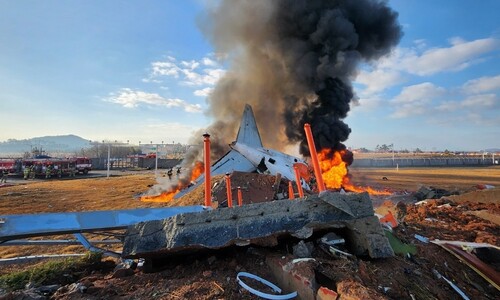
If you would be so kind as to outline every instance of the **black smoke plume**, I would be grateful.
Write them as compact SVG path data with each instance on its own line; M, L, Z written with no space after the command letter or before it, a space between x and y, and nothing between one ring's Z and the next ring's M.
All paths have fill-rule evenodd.
M216 49L216 53L224 53L229 66L226 75L221 79L208 99L209 113L215 120L213 125L206 129L215 140L215 148L220 150L213 154L216 159L228 150L226 144L234 139L245 103L252 105L264 144L271 148L282 149L286 146L299 143L301 153L307 156L308 152L303 125L310 122L318 151L327 147L335 150L346 149L342 142L347 140L351 130L343 120L348 114L354 95L351 83L360 62L370 62L388 54L401 38L402 30L397 20L398 14L388 6L387 1L374 0L221 0L200 18L200 27ZM201 132L195 140L202 141Z

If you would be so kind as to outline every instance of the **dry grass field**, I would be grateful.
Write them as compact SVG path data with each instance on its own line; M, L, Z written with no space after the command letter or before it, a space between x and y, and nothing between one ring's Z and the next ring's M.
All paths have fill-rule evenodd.
M50 180L22 181L16 185L0 188L0 215L17 214L34 214L38 213L125 209L148 207L162 207L172 205L188 205L203 204L203 196L202 189L193 192L193 197L181 198L172 203L141 202L137 196L147 191L156 182L154 172L132 173L123 172L121 176L113 176L109 178L80 178L69 180ZM350 170L353 182L357 185L374 187L380 189L388 189L394 191L415 191L422 186L431 186L459 192L474 190L476 184L487 184L500 187L500 167L483 167L481 168L443 168L383 169L367 168ZM81 252L85 249L80 246L5 246L0 248L0 258L8 258L20 255ZM68 239L72 236L63 236Z
M490 184L498 188L449 197L461 205L448 208L440 208L441 200L433 200L423 206L408 206L407 225L397 234L407 241L412 241L415 233L421 234L430 238L485 242L498 246L500 205L500 167L472 168L355 169L351 169L351 180L358 185L393 191L398 195L403 191L414 192L422 186L428 186L460 192L475 191L478 184ZM134 276L122 278L110 278L110 272L87 270L91 275L78 280L91 288L77 299L149 299L161 294L160 299L254 299L250 296L242 295L235 280L227 281L235 275L235 269L245 270L269 278L269 270L261 258L250 256L243 250L218 256L214 264L209 263L207 257L179 259L170 268L158 273L148 274L136 271ZM197 190L171 203L151 203L138 200L139 195L148 191L156 182L154 172L135 173L122 171L119 176L94 178L82 177L74 179L58 180L17 181L16 185L0 187L0 215L11 214L33 214L47 212L103 210L149 207L161 207L169 205L202 204L203 193ZM411 291L417 295L417 299L452 299L457 295L445 285L436 284L431 269L449 270L447 275L463 287L472 299L490 299L497 292L480 277L436 245L416 243L419 252L415 263L399 257L374 261L352 260L346 270L344 260L330 260L331 264L341 263L342 274L352 282L361 282L375 294L378 287L391 284L392 290L386 295L390 299L403 299ZM72 253L85 253L83 246L2 246L0 250L0 258L39 254ZM0 275L13 274L20 270L30 270L41 264L26 263L14 265L4 265L0 267ZM382 200L384 208L391 209L391 196ZM407 274L406 269L418 269L421 275ZM53 299L76 299L70 293ZM427 222L427 217L440 218L440 222ZM56 237L72 239L71 235ZM360 273L361 264L365 271ZM359 283L353 290L360 289ZM121 250L116 246L110 249Z
M395 190L402 190L415 191L421 186L431 186L445 189L462 191L475 190L477 184L486 184L500 187L500 166L492 166L490 167L454 167L446 168L442 167L436 168L399 168L398 170L387 168L351 168L350 172L353 182L358 185L370 185L379 188L387 188ZM384 176L389 180L382 180Z

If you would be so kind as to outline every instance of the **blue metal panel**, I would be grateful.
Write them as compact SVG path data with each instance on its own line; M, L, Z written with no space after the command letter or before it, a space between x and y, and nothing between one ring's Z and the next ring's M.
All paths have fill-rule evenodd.
M0 216L0 242L9 240L37 236L50 235L68 233L76 233L115 229L122 229L139 222L164 219L182 213L199 212L208 208L202 206L185 206L181 207L153 208L146 208L126 210L99 211L77 212L53 213L13 215L6 215Z

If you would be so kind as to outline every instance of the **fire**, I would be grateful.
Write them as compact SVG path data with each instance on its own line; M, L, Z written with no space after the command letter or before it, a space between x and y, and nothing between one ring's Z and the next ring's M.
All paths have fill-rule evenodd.
M142 196L140 200L146 202L167 202L171 201L176 194L183 189L188 187L188 185L202 174L204 170L204 166L202 162L196 161L194 166L190 173L189 180L179 180L176 186L173 187L169 190L164 192L159 195L151 196Z
M372 195L390 195L390 192L376 190L370 187L363 187L355 186L350 180L348 173L347 163L341 158L345 155L345 150L337 151L333 152L329 149L324 149L318 153L318 158L325 186L330 189L339 189L343 188L346 190L353 192L367 192Z

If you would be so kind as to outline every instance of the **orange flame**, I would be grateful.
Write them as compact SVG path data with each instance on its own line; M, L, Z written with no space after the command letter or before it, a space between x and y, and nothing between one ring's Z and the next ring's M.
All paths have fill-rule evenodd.
M177 193L185 188L187 188L190 183L197 178L202 174L204 170L204 164L200 161L196 161L194 166L191 172L189 181L184 180L180 180L177 185L173 187L169 190L164 192L159 195L149 196L142 196L140 200L146 202L170 202Z
M343 188L346 190L353 192L367 192L372 195L390 195L390 192L377 190L370 187L363 187L355 186L350 180L348 174L348 170L346 162L344 162L342 158L346 150L336 151L332 153L332 150L328 149L323 149L317 154L322 172L323 180L327 188L332 189L339 189Z

